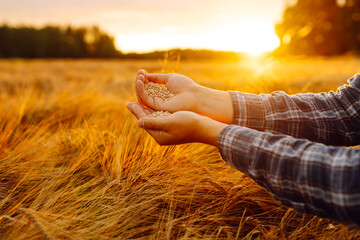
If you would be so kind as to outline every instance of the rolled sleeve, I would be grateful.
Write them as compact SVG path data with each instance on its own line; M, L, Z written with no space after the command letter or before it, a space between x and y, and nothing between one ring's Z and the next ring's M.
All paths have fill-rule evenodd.
M348 80L349 84L339 88L337 92L321 93L317 94L309 93L290 95L280 91L269 94L263 94L257 95L238 92L229 92L231 96L233 108L233 124L276 134L284 134L298 138L306 139L317 142L339 146L351 146L360 144L360 74L356 74L355 76Z
M264 103L259 95L230 91L232 101L233 109L233 119L232 123L235 125L244 126L251 128L260 130L264 129L265 125Z
M218 137L218 147L223 160L233 167L241 171L265 188L279 201L285 205L292 207L299 212L315 214L321 217L326 217L354 227L360 227L360 150L341 147L328 146L303 139L298 139L285 135L262 132L244 127L229 125L221 131Z

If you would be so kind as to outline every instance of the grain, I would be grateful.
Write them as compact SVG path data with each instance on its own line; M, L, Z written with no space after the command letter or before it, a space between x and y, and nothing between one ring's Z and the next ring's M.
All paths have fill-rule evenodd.
M148 116L150 117L159 118L161 118L171 115L171 113L167 111L156 111L152 113Z
M165 100L170 98L176 95L172 93L167 89L168 88L164 85L162 85L151 82L145 84L145 90L148 95L152 97L158 97L164 100Z

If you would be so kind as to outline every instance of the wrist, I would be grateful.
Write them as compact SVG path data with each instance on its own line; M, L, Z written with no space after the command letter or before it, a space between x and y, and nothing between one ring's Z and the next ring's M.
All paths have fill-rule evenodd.
M226 91L217 90L201 86L200 87L197 92L196 102L197 102L196 108L194 111L201 115L209 117L213 119L224 123L231 124L233 116L233 109L232 104L231 95Z
M229 126L227 124L220 122L217 121L205 116L200 116L198 120L198 125L197 129L199 130L198 141L207 144L217 147L217 140L220 133L226 126Z

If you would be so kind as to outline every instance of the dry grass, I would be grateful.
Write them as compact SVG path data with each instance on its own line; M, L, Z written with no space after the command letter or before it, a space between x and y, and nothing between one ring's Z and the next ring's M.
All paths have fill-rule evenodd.
M216 148L199 144L161 147L136 126L136 121L125 108L126 102L135 100L133 89L135 76L139 68L144 68L151 72L159 72L161 67L157 62L143 61L27 61L16 60L12 61L0 61L0 219L0 239L219 239L254 238L277 239L281 238L298 239L343 239L360 238L360 232L348 228L340 224L308 215L302 215L279 205L265 191L244 175L226 165L220 158ZM224 90L235 89L256 93L283 90L291 93L309 91L327 91L345 83L346 79L359 70L360 59L298 59L284 61L266 61L259 64L251 60L240 63L181 63L178 71L207 86Z

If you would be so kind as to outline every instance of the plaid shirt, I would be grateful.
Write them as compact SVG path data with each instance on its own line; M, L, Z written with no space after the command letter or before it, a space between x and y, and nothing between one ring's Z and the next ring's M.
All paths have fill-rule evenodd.
M349 84L339 88L337 92L314 94L309 93L305 94L288 95L282 92L276 92L269 94L256 95L237 92L230 92L234 111L233 124L223 129L218 138L218 145L221 156L230 165L251 177L259 184L264 187L280 202L300 212L315 214L322 217L326 217L354 227L360 227L360 149L344 147L360 144L360 73L349 80Z

